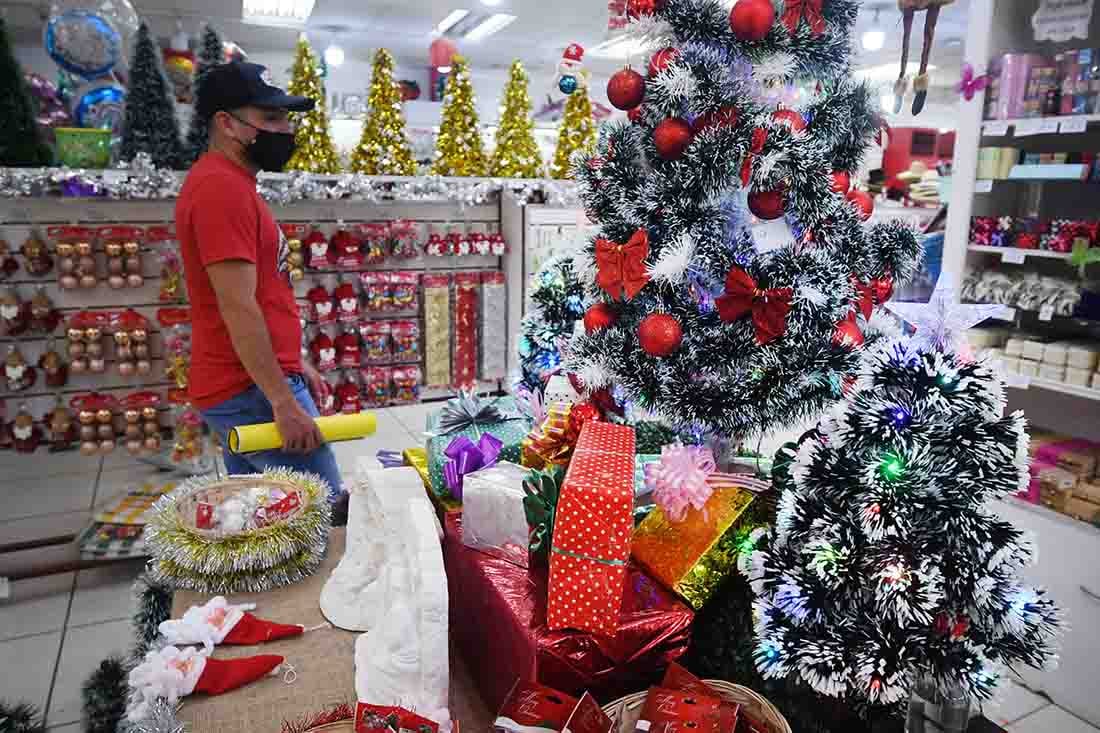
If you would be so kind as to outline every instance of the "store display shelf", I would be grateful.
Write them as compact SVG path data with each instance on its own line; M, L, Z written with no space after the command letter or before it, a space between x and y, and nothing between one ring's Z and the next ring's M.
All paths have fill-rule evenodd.
M1100 390L1089 387L1084 387L1037 377L1025 377L1016 384L1010 386L1010 388L1025 389L1031 387L1057 392L1089 400L1100 401Z
M1080 115L1034 118L1025 118L1002 120L989 120L982 123L982 135L990 137L1006 137L1011 132L1017 137L1022 137L1043 134L1072 134L1085 132L1091 124L1100 123L1100 114Z
M1036 249L1026 249L1007 247L1000 247L989 245L980 245L971 243L967 246L968 251L986 253L1000 254L1003 261L1012 264L1022 263L1027 257L1062 260L1070 260L1071 254L1067 253Z
M1011 505L1025 510L1054 521L1069 528L1100 536L1100 528L1089 523L1061 513L1043 505L1035 504L1015 496L1009 496L1001 500Z

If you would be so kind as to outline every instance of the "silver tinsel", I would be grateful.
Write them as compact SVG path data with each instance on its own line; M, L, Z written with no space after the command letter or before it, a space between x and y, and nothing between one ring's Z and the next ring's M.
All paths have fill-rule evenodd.
M184 733L186 727L177 717L178 706L170 704L166 698L159 698L151 704L150 716L138 722L131 722L123 718L118 727L118 733Z

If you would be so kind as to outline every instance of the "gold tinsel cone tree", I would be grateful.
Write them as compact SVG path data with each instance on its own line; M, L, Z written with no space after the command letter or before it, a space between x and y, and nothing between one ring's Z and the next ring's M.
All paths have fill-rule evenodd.
M291 115L297 121L296 149L285 169L327 174L340 173L341 165L331 137L326 108L326 97L317 59L303 34L298 40L288 90L289 94L308 97L315 101L315 108L309 112Z
M466 60L460 56L455 56L452 61L452 72L447 81L440 131L436 144L435 160L432 170L435 174L447 176L481 176L485 174L486 166L474 97Z
M533 133L532 106L528 91L528 76L520 61L516 59L511 66L509 78L504 93L503 108L497 133L495 148L489 168L489 176L521 178L536 178L541 176L542 161L538 146Z
M368 99L368 114L365 120L360 141L352 153L350 167L353 171L370 175L390 175L411 176L416 174L416 166L405 131L405 122L402 112L403 100L399 86L393 77L394 59L387 49L380 49L374 57L372 78Z
M554 158L550 170L551 178L562 179L571 178L571 158L579 151L587 151L594 148L597 138L587 86L581 84L573 94L569 95L566 102Z

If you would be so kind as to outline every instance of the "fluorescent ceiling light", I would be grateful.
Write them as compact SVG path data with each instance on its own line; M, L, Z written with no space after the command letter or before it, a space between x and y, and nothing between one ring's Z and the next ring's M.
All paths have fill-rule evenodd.
M473 42L479 42L501 30L515 21L517 16L508 14L498 13L490 16L466 33L464 37L467 40Z
M447 74L451 72L453 67L451 66L441 66L436 69L441 74Z
M304 24L311 14L316 0L243 0L242 21L246 23L262 25L278 25L299 26Z
M504 0L481 0L482 4L489 7L495 7L500 5Z
M867 31L862 36L862 48L867 51L879 51L884 47L886 38L885 31L876 29Z
M335 44L331 44L324 50L324 59L327 66L334 68L341 66L345 60L345 52L341 46Z
M465 9L454 9L435 27L435 32L441 36L460 22L470 14L470 11Z
M600 58L625 59L645 53L647 49L647 44L635 38L621 36L604 41L587 52L589 56Z
M860 79L873 83L890 82L896 80L899 74L899 64L895 63L889 63L855 70L855 76ZM906 75L910 77L916 75L919 71L919 64L915 63L909 63L906 70ZM930 64L927 68L928 73L937 70L936 66Z

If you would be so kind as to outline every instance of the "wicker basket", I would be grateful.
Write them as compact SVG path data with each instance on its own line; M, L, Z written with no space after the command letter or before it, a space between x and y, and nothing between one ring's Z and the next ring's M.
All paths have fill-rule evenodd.
M203 503L218 506L228 499L257 487L280 490L286 494L302 493L301 487L289 481L269 478L265 476L255 476L230 478L211 484L189 494L177 502L176 509L182 523L186 524L195 535L211 540L217 540L249 533L263 532L267 528L243 530L231 532L214 529L201 529L195 526L198 504ZM309 499L304 497L298 506L287 515L273 522L270 526L289 522L307 509Z
M750 715L759 722L766 725L771 733L792 733L792 729L779 711L767 700L749 688L719 680L703 680L706 684L714 690L717 696L726 701L738 703ZM612 733L632 733L641 714L647 693L641 692L623 697L604 706L603 710L613 719Z

